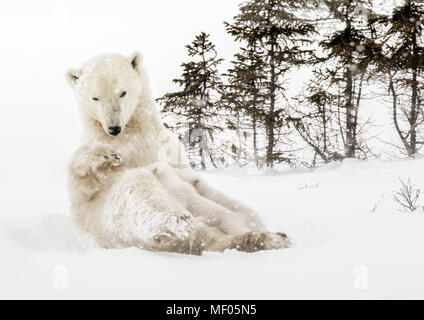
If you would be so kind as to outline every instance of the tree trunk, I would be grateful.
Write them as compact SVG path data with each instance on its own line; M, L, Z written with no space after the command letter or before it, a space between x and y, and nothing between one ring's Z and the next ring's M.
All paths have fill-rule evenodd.
M272 42L270 52L270 69L271 67L270 74L270 108L268 116L267 126L268 136L267 156L266 158L267 166L273 168L273 150L275 141L274 132L274 122L275 100L276 83L275 70L275 54L274 50L275 50L274 44Z
M257 117L256 110L256 97L254 98L252 119L253 125L253 143L254 157L256 165L257 167L258 165L258 159L257 140L257 122L256 115Z
M324 105L322 108L322 113L321 113L323 124L323 153L327 154L328 149L327 144L327 123L326 112L326 108Z
M348 158L354 158L356 149L355 128L355 108L353 102L353 74L351 69L353 65L352 49L350 48L348 51L347 61L348 59L349 64L346 69L346 74L345 72L346 80L345 96L346 102L345 101L346 122L346 134L345 157ZM350 39L351 27L351 21L347 18L346 26L348 33L348 39Z
M199 108L198 127L199 133L201 134L197 134L196 138L198 139L199 147L199 154L201 161L201 169L203 170L207 169L206 168L205 156L203 148L205 142L204 140L205 138L203 125L201 115L201 108Z
M417 118L417 108L418 86L417 80L418 68L418 59L419 54L417 42L417 29L414 23L412 38L413 59L412 74L413 72L412 81L412 87L411 108L409 117L410 131L410 152L409 156L411 157L415 155L417 150L416 132Z
M393 120L396 131L398 134L403 144L406 151L407 151L408 155L410 155L410 147L406 137L404 135L399 125L397 109L397 104L398 96L395 89L394 85L393 78L391 71L389 70L387 74L388 74L389 78L389 89L392 95L392 108Z

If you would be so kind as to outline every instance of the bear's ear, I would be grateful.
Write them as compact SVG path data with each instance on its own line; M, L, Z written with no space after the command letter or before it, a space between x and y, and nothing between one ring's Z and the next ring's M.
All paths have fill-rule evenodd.
M142 54L138 51L136 51L130 55L128 59L129 59L130 63L134 70L139 71L140 71L140 69L142 61Z
M82 73L82 71L80 70L74 69L70 69L66 71L66 78L68 82L71 86L73 88L80 77Z

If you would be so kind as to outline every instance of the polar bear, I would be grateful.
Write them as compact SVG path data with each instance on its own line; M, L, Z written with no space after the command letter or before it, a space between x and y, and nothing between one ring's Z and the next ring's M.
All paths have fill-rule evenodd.
M73 221L84 244L107 248L114 248L134 246L155 251L164 251L199 255L205 250L222 252L226 249L235 249L247 252L288 247L291 243L285 234L267 232L261 220L251 208L210 187L199 174L190 168L186 155L177 138L163 125L150 89L146 72L142 66L142 56L138 51L128 57L116 54L105 54L91 59L79 69L67 70L66 77L75 94L83 127L82 146L75 152L69 167L69 189Z

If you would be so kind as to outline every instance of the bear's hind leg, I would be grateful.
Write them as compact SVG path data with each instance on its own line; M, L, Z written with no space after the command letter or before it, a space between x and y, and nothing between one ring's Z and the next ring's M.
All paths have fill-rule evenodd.
M290 240L285 234L281 233L276 233L261 231L253 231L233 236L227 236L222 238L212 245L209 250L214 251L223 251L226 249L235 249L239 251L248 252L256 252L262 250L269 250L287 248L291 247L292 244Z
M208 200L214 202L227 209L239 215L240 219L244 220L250 227L250 230L255 231L265 230L265 226L255 211L245 204L239 201L212 187L196 172L191 169L188 168L184 169L175 170L176 174L183 180L191 184L195 188L199 195Z
M203 226L202 219L195 217L167 192L149 169L135 169L127 171L111 189L103 209L104 227L110 239L114 239L112 245L136 246L148 250L173 252L200 255L204 248L200 230Z
M255 226L250 225L239 213L232 211L216 202L208 199L200 195L193 185L193 184L186 180L181 178L177 173L178 170L162 164L155 164L150 167L153 173L170 195L176 200L173 201L179 203L195 217L203 217L208 224L218 229L227 234L233 234L233 235L255 230Z

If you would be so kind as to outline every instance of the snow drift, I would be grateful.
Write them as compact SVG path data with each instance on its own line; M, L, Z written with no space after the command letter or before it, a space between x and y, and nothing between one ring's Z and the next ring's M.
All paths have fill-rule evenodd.
M424 257L422 253L424 242L424 213L420 210L413 213L400 212L392 194L400 187L399 178L409 178L418 186L424 186L424 159L386 162L377 160L364 162L350 160L313 170L290 170L263 175L258 175L248 170L226 170L204 174L214 186L249 203L260 213L271 230L283 230L295 240L295 246L290 249L258 252L251 255L230 250L223 253L207 253L200 257L142 251L136 248L109 250L98 249L86 251L79 247L73 234L64 189L49 197L57 199L48 202L34 189L26 201L19 201L12 198L4 199L0 224L0 244L2 258L0 278L0 298L80 298L219 299L352 298L364 299L375 298L424 298Z

